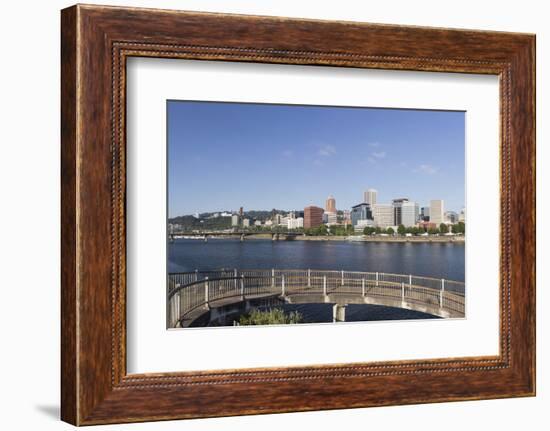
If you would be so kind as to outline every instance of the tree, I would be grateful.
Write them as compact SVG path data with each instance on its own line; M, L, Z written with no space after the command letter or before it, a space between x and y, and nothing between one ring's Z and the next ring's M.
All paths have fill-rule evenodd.
M433 227L428 229L428 233L431 235L440 234L439 229L435 228L434 229Z
M442 234L448 233L448 227L445 223L441 223L439 227L441 233L444 233Z
M372 235L377 230L373 227L368 226L364 228L363 233L365 235Z
M392 227L388 227L386 231L387 234L392 235L396 232L394 230Z
M400 224L397 229L397 233L400 235L404 235L406 233L406 229L404 225Z

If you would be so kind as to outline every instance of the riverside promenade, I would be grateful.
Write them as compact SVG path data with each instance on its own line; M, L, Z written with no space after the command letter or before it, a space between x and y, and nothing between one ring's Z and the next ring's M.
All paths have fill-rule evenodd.
M195 321L208 313L211 320L223 317L222 315L249 308L251 300L272 298L292 304L329 303L334 305L335 321L345 321L345 307L350 304L373 304L419 311L443 318L463 318L465 314L465 287L463 282L401 274L393 274L374 272L303 270L233 270L201 272L197 271L169 274L167 297L167 327L172 328L191 326Z

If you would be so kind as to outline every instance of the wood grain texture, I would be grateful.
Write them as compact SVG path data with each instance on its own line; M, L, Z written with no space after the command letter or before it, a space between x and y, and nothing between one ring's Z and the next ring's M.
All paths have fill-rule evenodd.
M78 425L198 417L328 409L533 395L535 390L535 194L534 89L535 39L533 35L229 15L93 6L75 6L62 11L62 420ZM125 250L126 58L136 56L348 67L495 74L501 79L501 303L500 354L496 357L443 358L430 360L258 369L126 375L125 326L126 271ZM512 222L511 214L528 214L520 223Z

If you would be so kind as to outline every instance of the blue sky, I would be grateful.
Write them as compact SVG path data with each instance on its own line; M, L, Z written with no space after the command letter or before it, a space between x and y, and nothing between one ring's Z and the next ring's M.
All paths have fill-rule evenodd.
M301 209L310 204L324 207L326 198L331 194L336 198L337 209L347 209L362 201L363 191L370 187L378 190L378 202L391 202L391 198L406 197L426 207L431 199L443 199L447 210L460 211L465 202L465 112L256 104L176 101L168 101L168 181L169 217L200 212L236 210L242 205L246 210Z

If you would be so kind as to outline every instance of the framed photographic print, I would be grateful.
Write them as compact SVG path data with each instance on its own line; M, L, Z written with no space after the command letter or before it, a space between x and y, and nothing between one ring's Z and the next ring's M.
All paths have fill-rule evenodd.
M534 35L79 5L62 11L62 420L78 425L389 405L535 395L535 234Z

